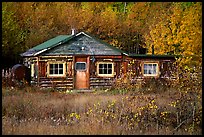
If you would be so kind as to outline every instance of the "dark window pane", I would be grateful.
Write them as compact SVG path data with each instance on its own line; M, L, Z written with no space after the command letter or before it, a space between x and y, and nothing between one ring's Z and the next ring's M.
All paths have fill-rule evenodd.
M63 69L63 64L59 64L59 68Z
M112 69L108 69L108 74L112 74Z
M53 64L50 64L50 74L53 74Z
M50 64L50 69L53 69L53 64Z
M76 65L76 70L85 70L86 68L86 63L81 63L77 62Z
M104 69L104 74L108 74L108 69Z
M59 72L59 74L63 74L63 69L60 69Z
M103 74L102 71L104 69L99 69L99 74Z
M103 68L103 64L99 64L99 68Z
M99 74L104 74L104 69L99 69Z
M48 73L53 74L53 72L50 68L50 72Z
M111 68L112 70L112 64L108 64L108 68L110 69Z

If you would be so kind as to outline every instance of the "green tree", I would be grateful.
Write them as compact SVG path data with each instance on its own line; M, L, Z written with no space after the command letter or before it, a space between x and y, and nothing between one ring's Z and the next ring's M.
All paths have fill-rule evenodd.
M26 37L26 33L20 28L15 15L15 3L3 2L2 5L2 53L3 61L5 60L3 59L9 58L8 64L9 61L14 62L18 62L19 58L20 60L19 54L23 51L25 50L23 45Z

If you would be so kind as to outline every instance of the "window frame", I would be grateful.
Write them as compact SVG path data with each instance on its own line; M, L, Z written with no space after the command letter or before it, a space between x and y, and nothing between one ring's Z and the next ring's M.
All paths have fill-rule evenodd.
M97 71L95 72L97 72L97 76L102 77L114 77L115 74L114 69L114 62L104 62L100 61L102 62L97 62L97 69L96 67ZM99 74L99 65L101 64L112 64L112 73L110 74Z
M76 62L75 65L75 71L86 71L87 69L87 63L86 62ZM85 63L85 69L76 69L76 67L77 63Z
M159 77L159 62L154 62L156 61L152 62L143 62L142 67L142 73L144 77ZM145 74L144 69L145 64L152 64L153 67L153 64L156 64L156 74Z
M53 61L55 62L51 61L49 62L47 62L47 76L50 77L65 77L66 75L66 62L58 61ZM63 65L62 69L63 67L62 71L63 69L63 74L50 74L50 64L62 64ZM59 67L58 66L58 68L59 68Z

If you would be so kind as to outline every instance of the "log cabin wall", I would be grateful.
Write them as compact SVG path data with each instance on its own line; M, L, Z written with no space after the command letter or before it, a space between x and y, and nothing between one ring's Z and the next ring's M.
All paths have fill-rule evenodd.
M137 59L129 58L123 59L122 56L94 56L94 61L92 61L93 56L90 56L89 77L89 89L102 88L108 88L112 87L115 83L115 80L119 77L120 77L126 73L131 73L131 82L135 84L138 80L140 81L149 77L144 77L142 72L143 70L142 66L144 62L158 62L159 66L159 77L156 78L159 79L174 79L176 75L173 75L173 72L176 72L176 68L173 63L176 60L172 59L143 59L141 58ZM40 57L39 60L39 69L38 71L39 81L38 85L41 87L48 88L57 88L70 89L74 89L74 56L58 57L53 57L49 56L47 57ZM60 61L65 62L66 67L65 71L66 75L65 77L49 77L47 73L48 73L47 67L49 61ZM97 73L97 63L99 62L112 62L114 66L114 76L106 77L98 76ZM37 77L33 77L32 79L32 83L37 84ZM34 59L33 58L32 63L36 63L38 59Z
M74 89L74 56L70 57L71 56L63 57L45 57L41 56L40 58L39 56L39 63L38 69L39 67L38 76L39 77L33 77L33 85L34 83L37 84L37 82L39 86L45 88L53 88L70 89ZM97 56L96 55L95 60L93 63L90 59L90 75L89 79L90 85L90 89L99 88L110 88L114 83L116 78L119 77L122 61L122 57L120 56ZM66 62L65 65L66 63L66 77L49 77L47 73L48 73L48 62L51 62L49 61L53 62L57 61ZM97 76L97 62L112 62L114 65L114 76L108 77ZM33 61L36 62L38 61ZM39 82L38 80L39 78Z
M122 61L122 56L95 56L95 61L90 61L90 89L101 88L108 88L112 87L116 79L119 75L121 67ZM113 74L112 76L99 76L97 73L97 63L101 63L99 62L108 63L113 63L113 69L114 67Z
M58 88L69 89L73 89L73 58L72 56L58 57L51 57L47 56L49 57L39 57L39 61L38 66L39 69L38 74L38 80L39 78L38 84L40 87L47 88ZM48 67L48 63L51 62L56 62L59 61L65 64L64 70L65 76L61 77L62 76L49 76L48 74L49 72ZM36 85L37 77L34 77L33 79L33 83L35 83Z
M131 76L132 79L131 80L132 83L136 83L139 79L140 81L142 80L150 78L163 79L175 79L177 78L176 74L177 70L175 63L174 65L175 59L168 59L154 58L150 59L150 58L145 59L143 58L133 59L129 58L128 60L128 64L127 71ZM143 66L145 62L156 63L158 63L158 70L159 75L154 77L155 76L148 77L143 75L144 69L142 66Z

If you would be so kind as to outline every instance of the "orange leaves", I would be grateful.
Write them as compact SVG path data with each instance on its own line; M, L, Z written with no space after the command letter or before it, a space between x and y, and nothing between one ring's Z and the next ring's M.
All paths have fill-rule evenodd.
M111 42L115 45L122 45L126 47L130 45L136 45L134 37L139 33L143 36L138 39L142 40L145 37L145 45L150 53L153 44L155 47L155 54L164 54L175 49L174 45L179 45L178 47L182 52L179 54L186 55L191 53L201 55L202 41L202 3L192 3L185 8L181 8L182 3L156 2L113 2L79 2L75 3L65 2L56 2L52 3L42 2L39 3L35 2L22 2L11 4L9 10L14 12L21 29L29 33L25 42L25 47L31 47L43 41L59 34L69 34L73 26L78 31L86 31L101 38L106 41ZM10 41L5 39L5 42Z

